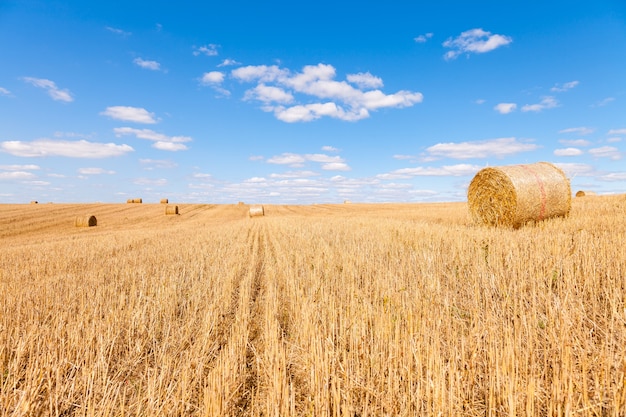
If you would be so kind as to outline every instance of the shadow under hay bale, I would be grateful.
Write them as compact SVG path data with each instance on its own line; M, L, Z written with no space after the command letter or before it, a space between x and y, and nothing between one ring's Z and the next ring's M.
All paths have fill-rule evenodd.
M264 216L264 206L262 205L254 205L250 207L249 212L249 217L259 217Z
M594 196L597 195L596 192L592 191L588 191L580 190L576 192L576 197Z
M167 205L165 210L165 214L168 215L178 215L179 213L179 209L177 205Z
M571 208L571 193L570 182L562 170L550 163L544 162L540 162L532 164L491 167L480 170L472 180L468 189L468 203L471 216L475 222L498 226L510 226L516 228L528 222L541 220L568 215Z
M92 227L97 225L97 220L95 216L91 215L89 216L77 216L75 219L75 226L78 227Z

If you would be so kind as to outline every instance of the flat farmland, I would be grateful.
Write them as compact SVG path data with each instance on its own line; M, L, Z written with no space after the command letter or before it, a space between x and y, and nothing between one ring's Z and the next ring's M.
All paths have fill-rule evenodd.
M5 416L181 416L625 416L626 408L626 195L573 198L571 215L513 229L473 225L465 203L429 204L354 204L294 206L266 205L264 217L249 218L247 205L179 205L180 215L165 215L165 204L46 204L0 205L0 415ZM94 214L97 227L75 227L75 217Z

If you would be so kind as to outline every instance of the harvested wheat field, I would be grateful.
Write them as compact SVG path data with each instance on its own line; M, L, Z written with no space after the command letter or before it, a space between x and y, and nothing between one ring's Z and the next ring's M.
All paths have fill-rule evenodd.
M181 205L181 216L164 216L161 204L0 205L0 415L266 416L626 416L626 195L573 200L569 215L514 229L473 224L466 203L290 206L264 205L266 216L250 220L247 205ZM87 211L98 218L97 227L75 228L73 219Z

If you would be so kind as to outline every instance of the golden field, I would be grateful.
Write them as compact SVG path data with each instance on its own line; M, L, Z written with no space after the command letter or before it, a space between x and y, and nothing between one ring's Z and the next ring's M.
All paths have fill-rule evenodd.
M471 224L466 203L284 206L265 206L265 217L249 218L247 205L179 205L180 216L166 216L163 204L62 204L0 205L0 415L5 416L609 416L626 416L626 195L574 198L570 215L513 230ZM74 227L75 217L95 214L97 227Z

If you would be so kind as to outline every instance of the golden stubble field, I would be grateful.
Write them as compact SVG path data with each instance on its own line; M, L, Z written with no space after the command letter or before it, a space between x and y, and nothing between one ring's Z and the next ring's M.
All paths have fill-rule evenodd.
M471 224L465 203L440 204L265 206L265 217L248 218L248 205L179 205L180 216L165 216L163 204L72 204L0 205L0 416L99 416L626 416L626 195L574 198L570 216L512 230ZM97 227L75 228L74 217L95 214Z

